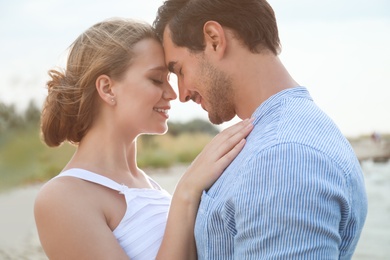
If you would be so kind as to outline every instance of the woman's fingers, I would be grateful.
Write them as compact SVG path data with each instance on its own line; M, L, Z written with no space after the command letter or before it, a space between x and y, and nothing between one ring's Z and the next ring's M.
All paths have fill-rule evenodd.
M245 134L241 131L247 127L252 125L254 119L246 119L242 121L225 129L220 133L216 136L215 141L218 142L222 142L222 143L234 136L238 134L244 137L248 134L247 133Z
M245 139L241 139L241 141L237 144L230 150L219 159L215 164L215 172L220 175L236 157L238 155L245 145L246 141Z
M251 132L253 128L252 119L251 119L249 120L248 120L243 124L241 128L234 132L230 133L229 138L223 142L223 144L219 147L220 151L221 158L223 156L232 149L240 142L247 137L247 135Z
M247 119L226 129L220 133L205 147L204 152L205 154L210 153L211 159L215 160L216 162L224 156L229 152L242 140L248 135L253 128L253 119Z
M190 166L187 171L182 177L180 182L182 187L193 190L196 194L200 195L203 190L209 188L218 178L226 167L230 164L243 148L246 142L245 138L253 128L253 119L247 119L226 129L217 135L203 150L197 157Z

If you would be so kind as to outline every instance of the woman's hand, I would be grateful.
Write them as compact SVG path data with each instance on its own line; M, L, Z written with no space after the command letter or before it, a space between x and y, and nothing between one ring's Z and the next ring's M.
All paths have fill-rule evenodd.
M245 138L253 128L253 119L246 119L224 130L213 138L213 139L210 143L206 145L202 152L200 153L189 167L186 172L181 178L176 188L176 192L184 192L189 195L188 199L192 199L199 200L203 190L208 189L220 176L224 170L233 160L237 156L244 146L246 141Z

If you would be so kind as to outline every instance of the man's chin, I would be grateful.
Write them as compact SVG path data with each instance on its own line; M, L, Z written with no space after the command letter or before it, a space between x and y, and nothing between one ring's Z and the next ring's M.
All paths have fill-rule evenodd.
M216 115L210 114L210 113L209 111L208 116L209 120L212 124L219 125L223 123L223 122L222 118Z
M217 115L213 115L209 113L208 116L209 116L209 120L212 124L219 125L225 122L227 122L233 119L235 115L231 116L229 116L223 115L226 117L224 117Z

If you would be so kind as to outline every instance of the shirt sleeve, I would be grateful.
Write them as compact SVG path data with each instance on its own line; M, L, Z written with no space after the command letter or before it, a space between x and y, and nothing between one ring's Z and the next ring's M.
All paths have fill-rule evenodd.
M331 159L316 150L306 146L297 144L280 144L264 151L252 157L248 163L236 190L235 199L235 221L236 233L234 243L234 259L339 259L340 235L348 218L349 206L346 176Z

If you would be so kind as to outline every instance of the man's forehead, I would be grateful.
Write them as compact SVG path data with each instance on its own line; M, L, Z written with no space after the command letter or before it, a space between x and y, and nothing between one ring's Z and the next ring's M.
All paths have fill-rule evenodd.
M171 38L171 34L170 30L167 26L164 31L163 38L163 46L165 54L165 58L166 60L167 66L170 72L174 72L174 68L177 62L174 57L173 55L174 45Z
M163 44L164 48L167 47L171 46L173 43L171 37L171 32L168 26L166 26L165 30L164 28L163 39Z

